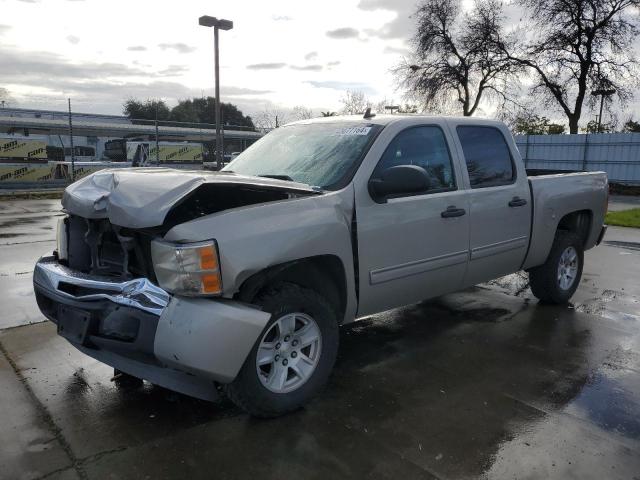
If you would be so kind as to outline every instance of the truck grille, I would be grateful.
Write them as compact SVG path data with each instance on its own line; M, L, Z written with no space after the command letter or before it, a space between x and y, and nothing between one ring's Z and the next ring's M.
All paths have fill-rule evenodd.
M113 225L106 219L88 219L72 215L67 218L68 267L92 275L111 276L125 279L143 277L155 280L151 261L150 246L152 235L146 232L136 231Z

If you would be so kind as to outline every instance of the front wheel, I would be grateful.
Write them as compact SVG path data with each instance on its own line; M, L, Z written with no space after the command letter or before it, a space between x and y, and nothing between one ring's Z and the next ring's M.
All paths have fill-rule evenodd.
M324 297L309 289L283 282L258 295L254 302L272 315L249 355L236 379L225 387L226 393L234 403L252 415L259 417L274 417L298 409L313 397L325 384L333 367L337 354L339 339L337 319L333 309Z
M582 242L579 236L572 232L559 231L556 236L547 261L542 265L529 270L530 286L533 294L542 302L554 304L566 304L577 289L582 275L584 255Z

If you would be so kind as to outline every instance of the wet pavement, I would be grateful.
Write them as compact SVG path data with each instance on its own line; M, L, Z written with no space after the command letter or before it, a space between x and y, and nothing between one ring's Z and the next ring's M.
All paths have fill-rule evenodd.
M31 270L36 258L53 249L58 200L0 202L0 287L5 294L0 322L0 478L74 479L79 478L368 478L607 478L640 479L640 230L611 228L603 245L587 253L583 280L572 305L565 307L539 305L526 286L526 276L516 274L468 290L362 320L341 330L341 351L334 375L325 391L301 411L269 422L252 419L224 400L213 404L178 395L148 384L138 388L119 387L110 381L113 370L81 354L55 334L55 328L38 314L31 290Z

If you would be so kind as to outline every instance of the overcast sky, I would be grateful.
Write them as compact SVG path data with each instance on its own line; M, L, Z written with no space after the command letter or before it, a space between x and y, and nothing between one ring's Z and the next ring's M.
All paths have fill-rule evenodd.
M192 0L175 1L155 0L0 0L0 86L8 89L13 99L11 106L56 109L64 109L69 96L76 111L120 114L125 98L163 98L172 106L180 99L213 93L213 30L198 26L198 16L205 14L234 20L234 30L221 33L221 70L222 100L237 104L246 114L254 114L271 105L287 108L304 105L315 110L338 110L345 89L362 90L374 101L401 99L401 93L396 91L390 69L399 62L414 31L414 22L410 17L416 9L416 0L325 0L313 3L299 0L239 0L220 2Z

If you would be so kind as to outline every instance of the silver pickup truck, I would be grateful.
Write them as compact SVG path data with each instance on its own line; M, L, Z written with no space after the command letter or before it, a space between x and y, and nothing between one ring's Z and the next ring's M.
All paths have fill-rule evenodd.
M184 171L155 168L103 170L68 186L61 203L67 215L59 225L57 250L38 261L33 276L38 305L47 318L57 324L58 333L84 353L113 367L119 375L140 379L203 399L215 399L221 389L237 404L255 416L275 416L302 406L326 383L338 352L339 326L365 316L434 297L521 270L528 271L533 295L548 303L566 303L577 288L583 268L583 252L597 245L603 237L608 187L605 173L577 173L528 176L511 134L501 122L464 118L365 115L303 121L276 129L246 150L221 172Z

